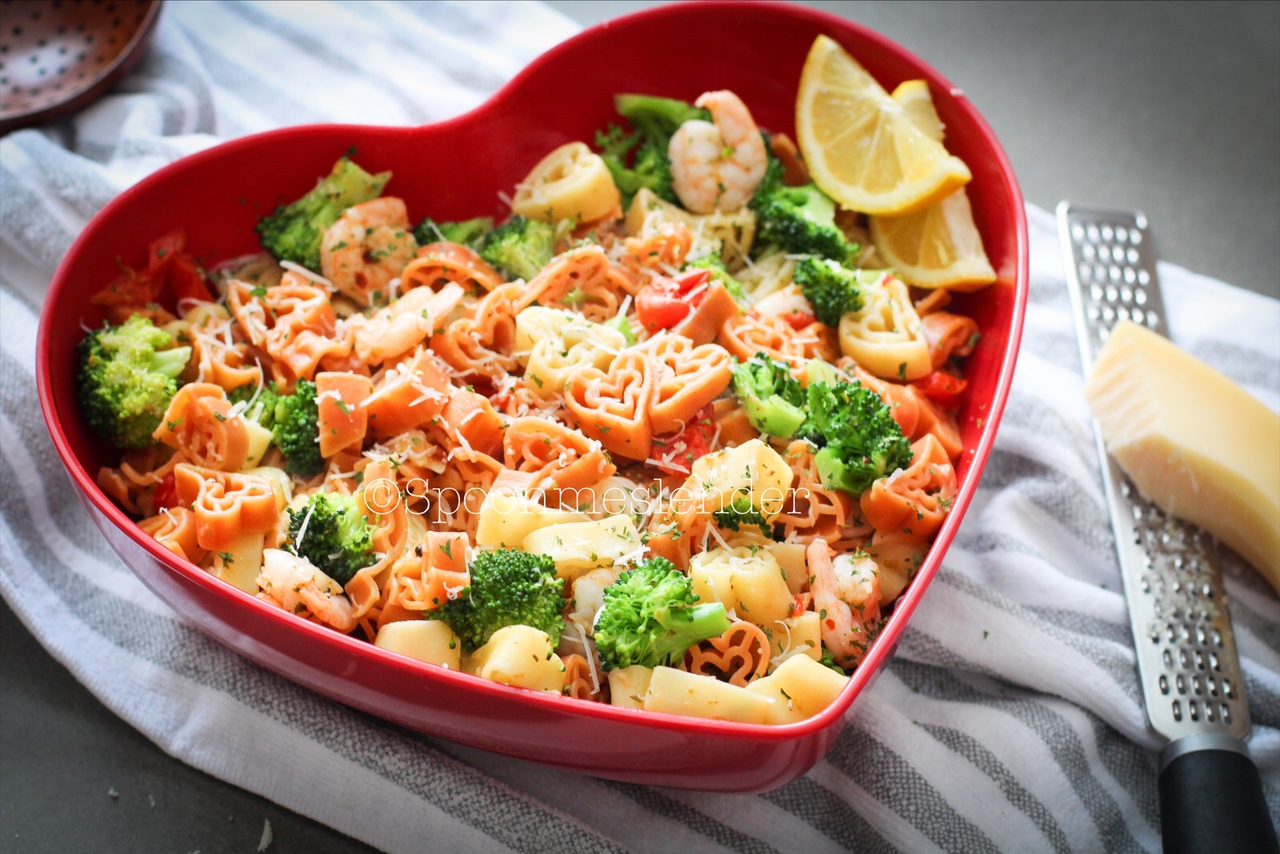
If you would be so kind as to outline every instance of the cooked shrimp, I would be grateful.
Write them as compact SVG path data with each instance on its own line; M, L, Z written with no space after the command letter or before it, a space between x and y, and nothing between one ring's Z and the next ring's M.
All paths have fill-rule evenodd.
M697 214L737 210L754 194L766 171L767 158L763 139L747 108L738 96L726 90L703 93L695 104L710 111L713 122L694 119L684 122L673 135L668 148L675 193L688 210Z
M881 601L878 568L874 560L863 554L842 554L832 559L830 547L822 539L814 539L807 548L807 556L814 606L820 616L822 642L840 666L851 669L862 661L879 620Z
M393 299L392 282L397 280L404 268L416 255L418 244L411 233L406 205L400 198L381 197L351 207L324 233L320 254L322 274L331 281L336 289L364 306L374 303L384 304Z
M263 554L263 564L257 582L263 592L259 595L289 612L306 615L343 633L350 633L357 625L351 603L340 584L304 559L279 549L266 549Z

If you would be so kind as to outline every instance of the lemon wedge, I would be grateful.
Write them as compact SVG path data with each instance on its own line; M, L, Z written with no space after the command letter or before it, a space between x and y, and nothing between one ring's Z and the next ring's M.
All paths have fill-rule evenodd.
M819 36L814 42L803 66L796 108L797 140L816 186L847 209L874 215L899 215L917 212L954 193L972 178L967 166L914 124L904 107L892 98L861 65L829 37Z
M927 81L919 79L903 81L893 92L891 96L903 109L910 120L914 125L933 140L942 143L944 136L944 127L933 103Z
M973 218L971 203L963 187L945 199L919 212L899 217L869 217L870 235L880 257L905 283L922 288L945 288L955 291L977 290L995 281L996 275L986 255Z
M902 216L869 216L869 231L879 256L907 283L922 288L945 288L956 291L975 290L993 282L996 276L983 248L965 189L961 188L943 200L918 212ZM944 130L925 81L911 80L900 84L892 95L921 131L940 141Z

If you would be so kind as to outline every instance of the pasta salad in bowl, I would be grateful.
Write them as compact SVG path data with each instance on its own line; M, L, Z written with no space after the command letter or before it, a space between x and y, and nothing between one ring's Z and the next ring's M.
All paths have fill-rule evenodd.
M738 9L728 37L746 56L767 42L772 65L638 62L658 33L668 43L724 15L713 3L651 10L584 33L544 55L478 111L421 129L313 125L249 137L179 161L126 192L93 220L58 271L40 327L39 389L52 436L90 514L131 567L165 600L231 648L321 693L424 732L605 777L736 792L773 788L804 772L833 744L851 702L886 662L972 498L1011 380L1026 291L1026 230L1016 183L1000 148L978 115L937 73L874 33L809 10L765 4ZM574 69L605 56L618 68L586 81Z

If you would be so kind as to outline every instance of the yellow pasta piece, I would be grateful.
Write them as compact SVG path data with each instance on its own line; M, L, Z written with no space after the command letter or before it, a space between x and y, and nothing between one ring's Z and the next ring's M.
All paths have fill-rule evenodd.
M806 544L798 542L768 542L764 547L774 558L780 566L784 579L792 595L801 593L807 587L807 570L805 560Z
M634 522L629 516L617 515L598 520L549 525L533 532L523 542L522 549L528 553L548 555L556 562L557 576L570 581L592 569L611 565L623 556L637 552L642 544Z
M512 686L560 694L565 686L565 667L562 660L555 653L548 634L530 626L514 625L502 628L493 633L489 641L465 659L464 668L468 672L489 680Z
M653 670L643 702L644 710L710 719L759 724L765 722L769 707L775 701L763 693L755 692L712 678L660 665Z
M742 445L702 456L694 462L687 486L695 491L699 491L707 497L707 512L721 510L730 505L736 495L745 494L751 496L751 504L770 520L781 511L794 474L781 456L770 446L758 439L752 439Z
M695 555L690 559L689 574L694 592L705 602L718 601L736 614L738 618L766 628L790 615L794 599L777 561L770 552L758 547L740 546L728 550L718 547Z
M933 371L932 361L920 319L915 310L906 283L886 273L876 283L868 284L863 280L863 307L857 311L846 313L840 320L839 335L841 351L871 373L882 378L909 380L917 379Z
M461 641L448 625L441 620L401 620L380 626L374 642L376 646L426 662L455 670L461 670Z
M517 188L511 204L513 212L530 218L554 222L565 219L572 219L579 223L593 221L620 212L621 196L603 159L582 142L571 142L554 149L537 163Z
M590 366L606 372L615 357L627 346L625 338L618 329L592 322L577 315L573 320L560 326L556 333L546 335L535 344L528 360L524 381L529 390L538 397L547 398L563 393L573 374L582 368Z
M627 667L614 669L608 672L608 679L610 690L610 700L612 705L634 709L643 709L645 699L654 670L639 664Z
M503 489L495 489L488 492L480 508L475 538L476 545L482 547L509 548L520 548L531 533L548 526L590 521L585 514L549 508L523 495L518 495Z
M770 701L766 707L764 723L776 725L798 722L814 716L832 704L848 682L847 677L806 656L794 656L785 661L770 675L751 683L742 690L756 694Z
M248 448L245 461L241 467L240 471L248 471L257 468L262 458L270 446L272 435L271 431L249 418L245 418L244 422L248 436Z
M709 255L718 255L730 270L737 269L746 263L753 243L757 225L755 212L745 206L731 213L717 211L703 215L693 214L660 198L648 188L642 188L636 194L627 212L624 226L628 235L645 237L658 232L666 223L682 223L694 238L687 257L694 259Z
M228 547L215 553L210 570L215 576L250 594L256 594L259 589L257 579L262 566L265 537L264 532L246 532L240 534Z
M766 628L771 632L771 648L770 669L775 670L788 658L799 655L807 656L815 660L820 660L822 653L820 615L814 611L806 611L798 615L781 620Z
M567 310L540 306L530 306L520 311L515 317L516 329L515 345L517 358L526 361L535 345L544 338L558 335L561 328L567 324L581 319L579 315Z

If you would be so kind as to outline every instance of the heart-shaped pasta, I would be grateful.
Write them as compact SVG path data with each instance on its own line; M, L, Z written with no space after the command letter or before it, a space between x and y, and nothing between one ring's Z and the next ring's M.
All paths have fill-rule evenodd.
M225 549L236 541L241 534L267 532L276 525L280 517L280 510L275 489L267 479L245 474L224 472L180 462L174 469L176 493L180 504L193 508L196 518L197 541L200 547L210 551Z
M419 248L416 258L407 264L401 274L401 292L424 286L436 292L449 284L459 285L466 291L477 295L491 291L504 282L504 277L469 247L448 241L439 241Z
M505 466L517 471L534 473L535 477L529 488L530 492L586 488L614 474L616 469L599 443L592 441L577 430L536 416L521 416L513 419L504 434L503 449Z
M452 323L442 331L432 336L429 347L465 378L484 378L495 384L518 366L515 356L517 300L522 294L523 286L519 284L506 284L496 288L477 303L466 316Z
M913 458L910 466L879 479L860 497L862 514L877 531L898 533L923 543L933 536L944 520L956 493L956 475L945 450L931 433L912 444Z
M289 390L298 379L310 379L322 357L347 349L343 343L335 339L336 317L326 289L307 282L300 274L290 271L283 276L280 284L271 288L254 288L244 281L233 280L227 288L227 302L233 314L253 345L264 349L273 358L273 371L278 384Z
M691 340L681 335L665 334L651 339L642 347L649 353L654 371L654 390L649 406L649 415L653 433L660 435L683 429L701 409L717 397L728 385L732 377L733 357L723 348L714 344L695 346Z
M738 619L721 635L689 648L687 670L692 673L715 677L741 687L756 679L764 676L767 671L771 656L771 640L758 625Z
M549 399L565 390L572 376L580 369L590 366L604 371L626 346L626 339L616 328L588 321L579 317L560 326L555 333L544 335L532 348L523 380L532 394L541 399Z
M231 407L222 388L210 383L190 383L181 387L170 402L153 437L183 454L191 461L200 466L223 471L235 471L243 466L249 455L250 440L245 418L231 415Z
M616 217L621 213L621 196L603 159L582 142L564 143L543 157L517 187L511 205L514 212L530 218L552 221L572 219L578 222L589 222L609 216Z
M140 529L149 534L161 545L183 558L197 563L204 559L207 551L200 547L197 540L196 517L194 511L186 507L179 506L166 509L154 516L141 520L138 524Z
M839 352L833 331L823 324L815 322L798 331L785 320L776 316L763 316L750 313L732 317L723 324L716 341L738 359L744 361L761 352L774 359L798 365L813 357L834 362Z
M634 292L637 288L634 278L629 272L610 260L603 247L596 244L588 244L567 251L551 261L528 285L519 297L518 310L534 305L574 308L589 320L603 322L615 317L624 296Z
M688 227L683 222L659 222L652 228L638 235L627 238L624 242L625 253L622 257L622 263L634 272L638 273L643 270L665 274L682 267L693 244L693 237Z
M585 367L575 373L565 391L566 405L585 435L599 440L612 454L639 461L648 459L652 446L653 430L648 413L654 387L654 371L649 357L645 352L629 351L616 356L605 371L592 367Z
M932 362L920 319L912 304L907 286L894 276L886 275L879 282L863 287L863 306L859 310L846 313L841 319L839 329L840 350L871 373L884 378L907 380L917 379L932 371Z

